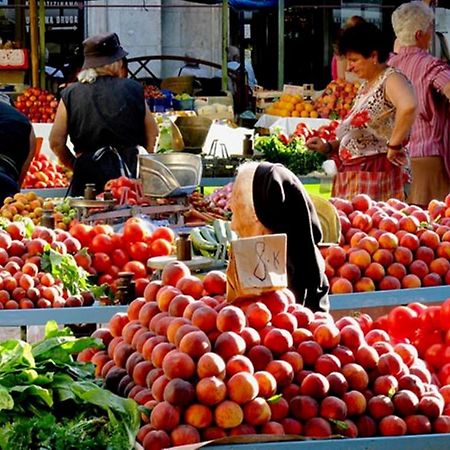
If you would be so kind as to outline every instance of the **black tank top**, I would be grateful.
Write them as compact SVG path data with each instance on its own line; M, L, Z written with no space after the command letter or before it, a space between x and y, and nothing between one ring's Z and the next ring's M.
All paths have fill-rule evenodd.
M68 113L68 132L76 153L92 152L106 146L111 146L121 150L139 145L146 146L144 121L145 115L145 102L143 88L138 82L128 79L106 76L101 76L92 84L78 82L64 89L61 94Z
M1 101L0 102L0 166L16 180L29 153L29 144L31 128L31 124L25 115L21 113L13 107Z

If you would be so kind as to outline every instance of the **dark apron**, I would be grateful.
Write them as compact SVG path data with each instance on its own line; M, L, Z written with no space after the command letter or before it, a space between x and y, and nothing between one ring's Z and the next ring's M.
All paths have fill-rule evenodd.
M95 184L97 194L103 192L105 184L110 180L123 176L131 178L137 178L138 149L136 147L120 150L113 147L104 147L94 152L86 152L82 153L77 157L75 162L72 181L68 191L68 196L83 196L86 183Z
M14 194L20 192L20 188L18 184L19 173L15 163L12 159L5 155L0 155L0 204L3 204L5 198L14 196Z

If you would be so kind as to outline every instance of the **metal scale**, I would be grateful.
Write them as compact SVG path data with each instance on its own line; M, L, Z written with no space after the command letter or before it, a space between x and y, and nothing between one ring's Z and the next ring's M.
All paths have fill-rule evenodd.
M200 156L186 153L173 153L169 154L151 154L139 156L140 176L143 186L142 199L149 204L127 206L125 198L118 207L113 199L98 200L90 198L74 198L70 200L70 206L78 210L77 219L86 223L94 223L100 221L107 223L113 223L120 220L122 221L137 215L146 215L155 220L166 219L172 224L180 226L184 224L184 215L190 208L187 196L195 190L200 183L202 171L202 162Z

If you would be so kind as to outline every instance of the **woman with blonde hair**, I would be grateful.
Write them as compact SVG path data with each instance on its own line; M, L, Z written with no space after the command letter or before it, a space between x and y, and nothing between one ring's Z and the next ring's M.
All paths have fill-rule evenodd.
M78 196L83 194L86 183L95 183L97 192L102 192L107 181L122 175L136 178L138 146L143 147L150 153L155 151L159 131L156 123L145 102L143 87L138 82L126 78L126 52L120 44L117 34L108 33L90 37L83 42L84 56L84 64L78 76L78 82L71 85L62 91L61 99L50 135L50 146L61 162L67 167L73 170L73 178L69 193L73 196ZM69 135L74 147L73 154L66 145Z

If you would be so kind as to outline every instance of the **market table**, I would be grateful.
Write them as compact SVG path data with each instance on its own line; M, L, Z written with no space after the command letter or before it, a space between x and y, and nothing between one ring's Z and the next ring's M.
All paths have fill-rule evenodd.
M209 445L204 448L219 450L331 450L406 450L448 450L450 447L450 434L430 434L428 435L415 435L396 437L382 437L380 436L368 438L342 439L332 439L309 441L290 441L259 443L254 442L246 444Z

